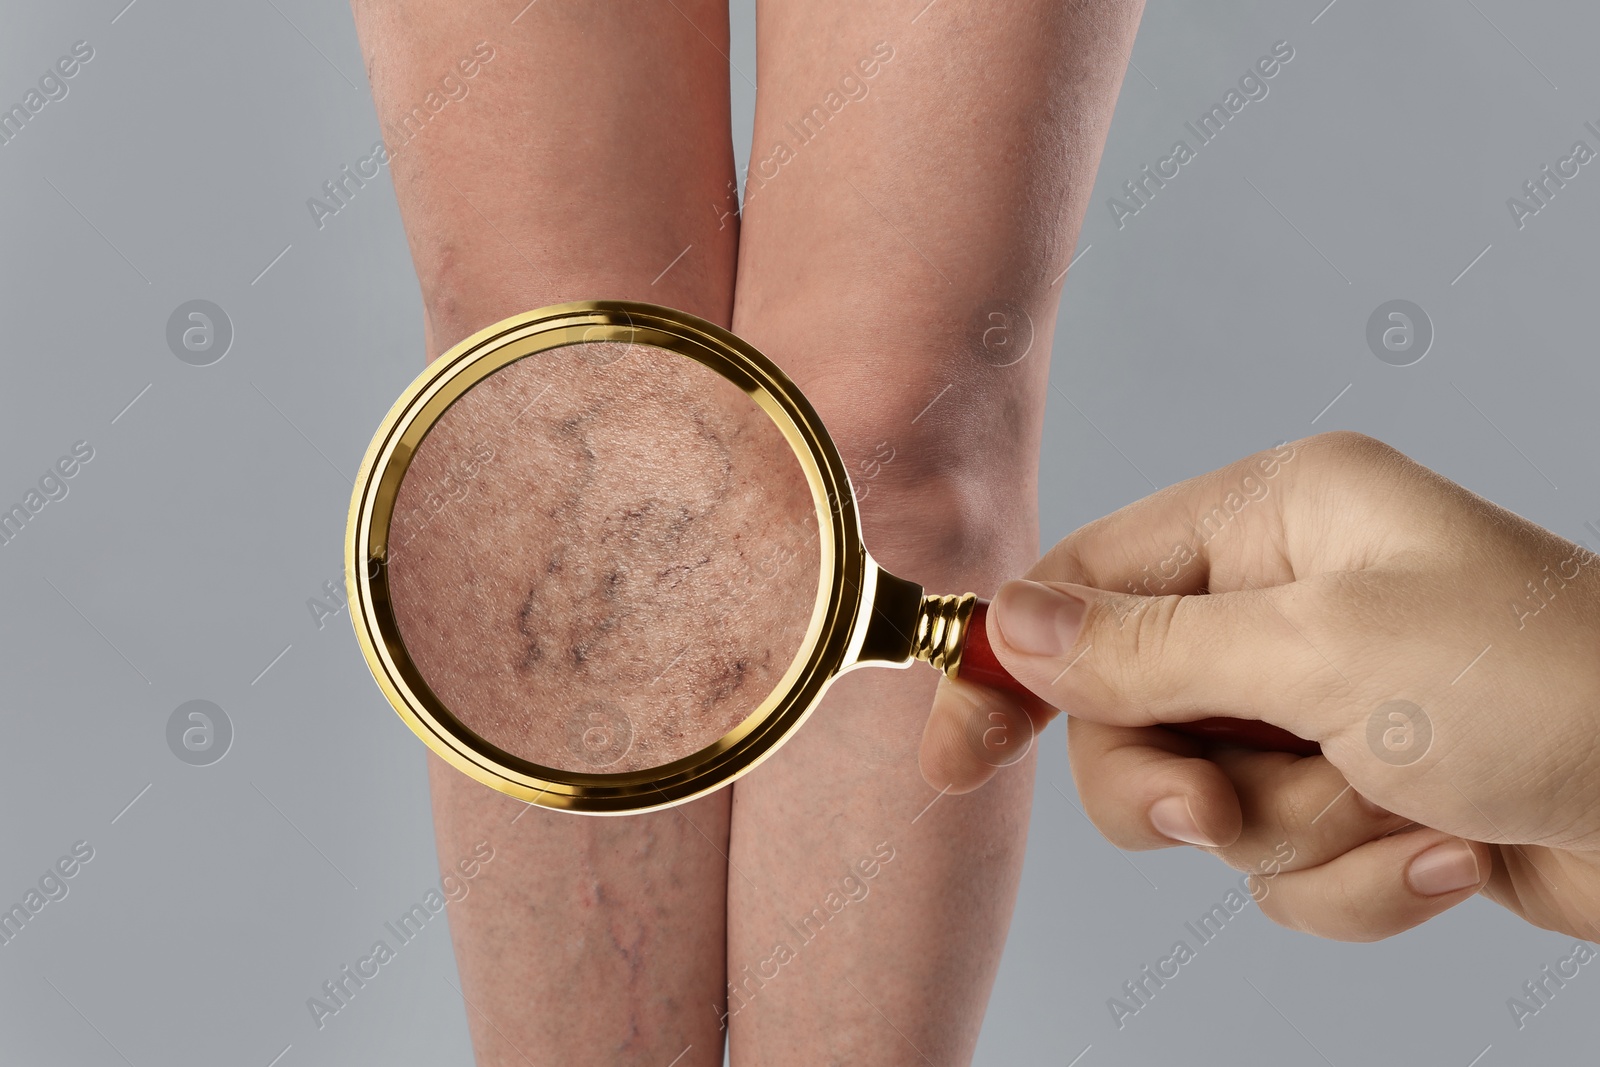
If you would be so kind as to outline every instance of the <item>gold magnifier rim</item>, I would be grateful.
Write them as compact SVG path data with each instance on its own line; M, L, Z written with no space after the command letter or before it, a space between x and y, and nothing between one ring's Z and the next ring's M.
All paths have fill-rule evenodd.
M346 578L356 638L377 684L406 725L452 766L496 790L543 807L592 814L625 814L670 806L717 789L759 766L809 715L836 674L847 663L872 565L864 550L853 491L841 456L807 399L775 364L735 334L686 312L644 302L601 300L562 303L512 316L473 334L430 363L398 398L381 423L363 459L352 496L346 539ZM815 506L820 554L819 592L804 640L782 681L741 724L701 751L660 767L621 773L573 772L527 762L478 736L452 715L426 683L407 653L392 609L387 572L388 539L398 488L423 437L455 400L488 375L517 360L568 345L607 341L661 348L694 360L741 388L779 428L805 473Z

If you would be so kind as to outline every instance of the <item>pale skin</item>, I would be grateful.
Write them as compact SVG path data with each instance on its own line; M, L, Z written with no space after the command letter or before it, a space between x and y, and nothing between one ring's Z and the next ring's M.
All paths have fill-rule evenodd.
M560 301L609 297L665 303L732 327L789 372L819 411L860 487L866 539L880 563L935 590L988 592L1035 557L1037 452L1055 310L1142 5L919 3L893 8L764 2L760 10L759 98L746 212L733 212L725 9L703 0L631 4L490 2L392 4L354 0L356 18L385 135L481 40L496 48L461 98L395 151L391 170L423 292L429 357L501 317ZM918 737L937 675L924 669L846 676L779 755L731 788L672 811L602 821L523 807L435 762L431 775L439 853L446 864L487 838L497 855L450 918L478 1063L720 1064L725 1031L734 1064L969 1062L1002 949L1020 872L1033 770L1026 760L984 793L958 799L924 787L916 766ZM765 984L745 984L795 925L843 887L852 901ZM820 106L826 128L801 140L787 127Z
M1074 776L1087 813L1113 843L1131 850L1194 844L1240 870L1257 871L1286 842L1261 889L1261 909L1281 925L1335 939L1366 942L1404 931L1480 892L1533 924L1593 941L1600 925L1600 556L1492 504L1369 438L1341 432L1307 439L1182 483L1085 527L1059 543L1020 581L1003 584L987 621L997 655L1045 704L1065 710ZM929 779L969 792L997 774L964 740L976 723L1001 720L1020 738L1053 716L990 692L950 684L940 691L927 724L920 760ZM1197 741L1162 726L1216 715L1264 721L1321 744L1323 755L1304 758ZM1220 505L1232 516L1208 539L1195 534Z

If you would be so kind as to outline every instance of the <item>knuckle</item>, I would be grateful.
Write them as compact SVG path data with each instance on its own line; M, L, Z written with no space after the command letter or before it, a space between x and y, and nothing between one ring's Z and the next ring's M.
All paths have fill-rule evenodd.
M1096 520L1061 540L1027 571L1026 577L1038 580L1071 582L1094 585L1081 553L1085 537L1100 520Z
M1305 448L1306 458L1318 462L1367 462L1386 459L1399 454L1392 447L1373 437L1352 430L1336 430L1315 435L1304 440L1299 447Z
M1118 629L1117 651L1111 666L1113 683L1129 702L1143 708L1153 707L1162 697L1161 666L1171 647L1170 636L1183 597L1171 596L1137 598L1131 609L1113 622Z
M1354 431L1340 430L1317 435L1297 445L1304 460L1303 471L1332 490L1357 501L1377 501L1384 497L1386 490L1406 481L1406 471L1416 465L1399 450L1377 439Z

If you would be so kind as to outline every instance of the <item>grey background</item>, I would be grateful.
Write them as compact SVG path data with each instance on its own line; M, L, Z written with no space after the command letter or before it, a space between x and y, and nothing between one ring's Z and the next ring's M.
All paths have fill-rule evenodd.
M0 500L9 505L80 438L96 455L0 556L5 742L0 752L0 904L10 906L78 839L96 855L0 955L0 1061L45 1064L467 1064L471 1058L446 928L436 921L319 1033L304 1001L437 882L420 747L372 686L343 613L318 630L305 603L338 577L349 482L374 424L420 365L420 303L390 185L374 182L318 232L304 202L379 137L347 9L303 0L218 4L186 0L5 4L0 99L7 107L80 38L96 56L0 155L0 325L7 379L0 397ZM1596 454L1593 292L1600 163L1590 165L1519 232L1504 201L1600 121L1596 11L1578 3L1336 1L1189 5L1153 0L1133 54L1057 332L1042 487L1045 541L1149 491L1285 438L1345 426L1376 435L1492 499L1576 539L1600 516ZM1105 1003L1231 886L1233 874L1191 851L1119 856L1077 813L1060 736L1045 737L1023 893L977 1057L981 1064L1543 1064L1590 1059L1600 978L1590 966L1519 1032L1505 1001L1572 945L1478 900L1386 944L1340 946L1285 932L1248 909L1119 1032ZM1200 156L1119 231L1106 203L1281 38L1296 57ZM1377 360L1364 343L1367 315L1391 298L1422 305L1437 331L1427 358L1403 369ZM164 340L169 313L196 297L222 305L236 332L227 358L204 368L179 362ZM221 762L192 767L167 749L168 716L196 698L224 708L235 735ZM753 4L738 2L734 63L754 75ZM736 139L745 165L753 92L734 74Z

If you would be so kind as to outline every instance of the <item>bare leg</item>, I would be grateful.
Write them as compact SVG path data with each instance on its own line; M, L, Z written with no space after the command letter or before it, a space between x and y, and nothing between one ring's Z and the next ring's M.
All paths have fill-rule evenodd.
M600 2L527 3L523 0L415 3L355 0L354 7L427 313L429 357L506 315L560 301L604 297L652 300L727 324L731 311L737 227L707 210L722 200L733 175L725 65L727 11L713 0L675 0L675 4ZM624 819L596 819L531 809L488 790L435 760L431 776L440 862L447 871L484 841L495 855L449 915L479 1063L664 1064L720 1064L722 1039L716 1009L723 997L727 794L673 811Z
M1141 6L1137 1L1083 5L1031 0L996 5L954 0L871 6L765 0L759 12L760 92L736 294L735 330L772 355L806 390L842 448L863 502L866 542L883 565L938 592L989 591L1037 555L1037 453L1059 284L1076 239ZM1032 783L1031 757L973 796L936 798L918 774L917 750L936 676L923 667L909 673L867 672L843 679L808 726L778 756L735 786L729 901L730 1040L735 1064L960 1064L970 1060L1006 933L1021 867Z

